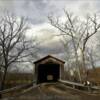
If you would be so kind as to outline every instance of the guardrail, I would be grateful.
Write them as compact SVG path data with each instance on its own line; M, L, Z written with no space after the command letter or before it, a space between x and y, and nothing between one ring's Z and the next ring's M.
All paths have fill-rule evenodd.
M23 85L12 87L14 88L11 88L0 91L0 95L1 94L8 92L15 91L21 89L26 88L32 85L34 83L30 83L30 84Z
M70 87L81 90L92 92L99 92L100 94L100 87L98 86L93 86L89 85L85 86L84 84L72 82L64 80L60 80L58 81Z
M3 96L2 95L2 100L14 100L15 98L20 96L21 95L22 95L27 92L37 87L39 87L40 84L36 85L38 84L35 84L31 83L33 84L24 85L19 87L15 87L8 90L7 88L8 91L4 90L1 92ZM12 92L14 88L18 88L14 90L16 92L12 94ZM17 90L19 89L22 89L22 90L18 92ZM9 94L10 92L10 95L3 95L5 94ZM20 88L20 87L21 87L22 88ZM27 87L27 88L26 89L26 87ZM11 89L12 89L12 90L11 91Z
M8 92L15 91L21 89L27 88L35 84L36 82L37 81L33 81L33 82L28 84L17 86L7 89L5 89L1 91L0 90L0 94L2 94Z

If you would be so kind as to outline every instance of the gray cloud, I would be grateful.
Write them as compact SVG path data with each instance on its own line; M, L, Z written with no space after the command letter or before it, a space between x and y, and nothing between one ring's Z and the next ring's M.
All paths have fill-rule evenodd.
M25 16L29 18L30 19L28 20L34 24L38 24L42 23L47 22L47 18L48 14L52 13L56 13L57 15L61 16L63 13L62 9L66 7L67 9L72 11L77 12L77 10L82 10L82 12L83 12L87 11L85 9L89 10L88 9L92 10L90 9L93 5L93 7L99 9L99 7L100 1L98 0L93 1L95 0L0 0L0 8L2 9L6 9L11 11L19 15ZM92 6L90 5L93 4Z
M62 59L64 59L65 55L65 52L63 46L60 42L55 42L55 43L47 45L44 45L40 46L40 50L39 53L38 53L40 57L42 57L48 55L52 55Z
M93 11L93 9L98 9L96 10L100 11L99 5L100 7L100 1L98 0L0 0L0 6L1 10L4 9L10 10L12 12L18 15L19 16L23 16L28 17L30 22L34 25L36 25L41 24L41 25L48 22L47 16L49 15L47 14L53 13L57 15L58 16L63 16L63 10L61 9L65 8L69 10L75 12L73 13L83 14L87 12L88 11ZM58 54L63 52L61 45L58 41L55 41L50 44L49 43L47 44L43 44L41 47L41 53L51 53L56 54L56 53ZM53 31L48 30L44 33L49 34L51 34L49 33ZM38 33L40 33L44 32L40 30L40 32ZM51 41L53 41L52 39Z
M56 42L49 43L46 45L41 45L40 48L41 51L39 52L44 53L57 54L64 52L64 50L63 45L58 41L54 41Z
M34 25L32 26L36 26L35 29L37 26L36 33L40 32L39 33L40 37L39 40L47 40L41 45L40 46L40 50L39 55L43 57L49 54L51 54L57 57L62 58L65 56L64 53L65 52L63 46L60 42L59 39L50 39L54 37L50 34L56 33L57 32L48 28L52 26L47 27L47 26L45 27L49 29L45 29L43 26L43 29L40 29L40 27L42 27L44 23L48 23L48 19L47 18L48 14L53 13L55 15L59 16L63 16L63 8L65 8L69 11L71 11L75 13L77 15L78 13L78 15L82 14L83 15L88 12L98 11L99 13L100 9L100 0L0 0L0 16L4 11L5 9L16 14L18 17L23 16L28 17L28 21L32 23ZM34 31L34 27L33 28L31 31ZM27 71L28 71L28 69L24 69ZM28 64L27 64L28 66L30 65ZM38 32L37 30L38 28Z

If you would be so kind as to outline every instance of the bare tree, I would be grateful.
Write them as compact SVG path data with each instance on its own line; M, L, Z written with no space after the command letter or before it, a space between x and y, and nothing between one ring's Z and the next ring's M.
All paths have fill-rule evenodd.
M87 57L90 64L93 70L95 70L96 64L95 66L96 58L96 52L92 49L94 48L89 48L87 51L87 56L89 57Z
M25 57L28 57L34 54L34 52L33 52L35 48L36 43L36 39L32 40L27 39L25 34L26 32L29 28L27 23L25 19L23 18L18 18L12 15L8 14L2 18L0 22L0 49L1 54L0 56L2 59L0 62L0 66L4 67L3 68L3 74L2 81L1 85L0 90L3 90L4 89L4 85L7 73L8 68L13 64L19 62L25 62L29 60Z
M60 19L55 17L51 16L48 17L51 24L52 25L57 28L57 29L61 31L60 36L62 35L64 37L69 36L69 38L71 38L72 43L74 51L74 53L75 57L74 55L75 60L76 64L75 62L76 65L75 66L77 70L79 78L80 82L81 81L81 77L78 65L78 52L77 54L78 46L80 46L76 44L78 44L76 40L75 34L77 33L78 29L77 22L76 24L77 20L77 17L72 15L73 14L68 13L65 9L64 11L66 18L66 20L63 24Z
M82 79L80 78L82 78L80 73L79 64L79 58L80 54L79 56L78 51L79 49L81 53L82 68L84 71L85 73L86 71L85 56L86 55L85 52L87 44L87 43L91 37L92 37L97 33L99 32L100 26L99 18L96 14L93 16L88 15L84 20L84 17L81 21L80 17L74 16L75 15L68 13L65 9L64 11L66 19L63 23L60 18L51 16L48 17L51 24L52 25L59 30L60 30L61 34L60 32L60 36L63 35L61 36L66 36L70 38L71 38L74 51L76 66L80 82Z
M85 32L81 33L81 37L79 38L81 38L79 42L79 47L81 51L82 56L81 54L82 60L82 68L84 68L84 71L83 72L85 76L84 78L88 77L87 76L86 61L85 63L86 59L85 61L86 56L85 51L86 53L86 48L88 47L86 47L88 42L91 38L92 37L97 33L100 31L100 26L99 17L95 14L92 16L90 16L88 15L83 24L84 26L83 31ZM94 65L92 57L92 55L91 58L93 67L94 66L93 63Z

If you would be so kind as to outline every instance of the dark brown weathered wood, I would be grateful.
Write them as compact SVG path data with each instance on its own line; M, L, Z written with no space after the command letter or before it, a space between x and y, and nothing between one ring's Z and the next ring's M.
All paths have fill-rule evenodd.
M41 71L43 71L43 73L47 73L47 71L51 70L51 66L52 67L54 67L54 69L52 69L53 70L46 75L48 75L50 73L50 75L53 75L52 77L56 78L55 77L55 76L53 74L54 72L57 76L58 77L60 78L58 79L63 79L64 77L64 64L65 62L57 58L50 55L47 56L34 62L35 66L35 79L38 84L39 79L38 81L38 76L40 72L39 71L40 67L46 66L45 67L43 70L41 68ZM59 70L58 68L59 66ZM40 66L41 65L43 66ZM58 66L58 67L57 68L57 66ZM45 68L46 68L46 69L45 70ZM55 71L56 70L58 71ZM57 74L58 73L60 74ZM44 74L44 76L45 76L45 75Z

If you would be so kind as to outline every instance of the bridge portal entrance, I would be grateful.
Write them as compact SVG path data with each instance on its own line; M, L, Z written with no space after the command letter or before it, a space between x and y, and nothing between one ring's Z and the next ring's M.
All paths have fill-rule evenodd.
M40 64L38 67L38 83L49 82L54 82L58 81L58 80L60 77L60 65L58 64L52 64L49 63L45 64Z
M36 81L39 85L39 83L50 82L55 82L59 80L59 79L63 79L64 75L64 64L65 62L59 59L49 55L41 59L36 61L35 63L34 61L35 67L35 73L34 77L35 75L34 79L36 79Z

